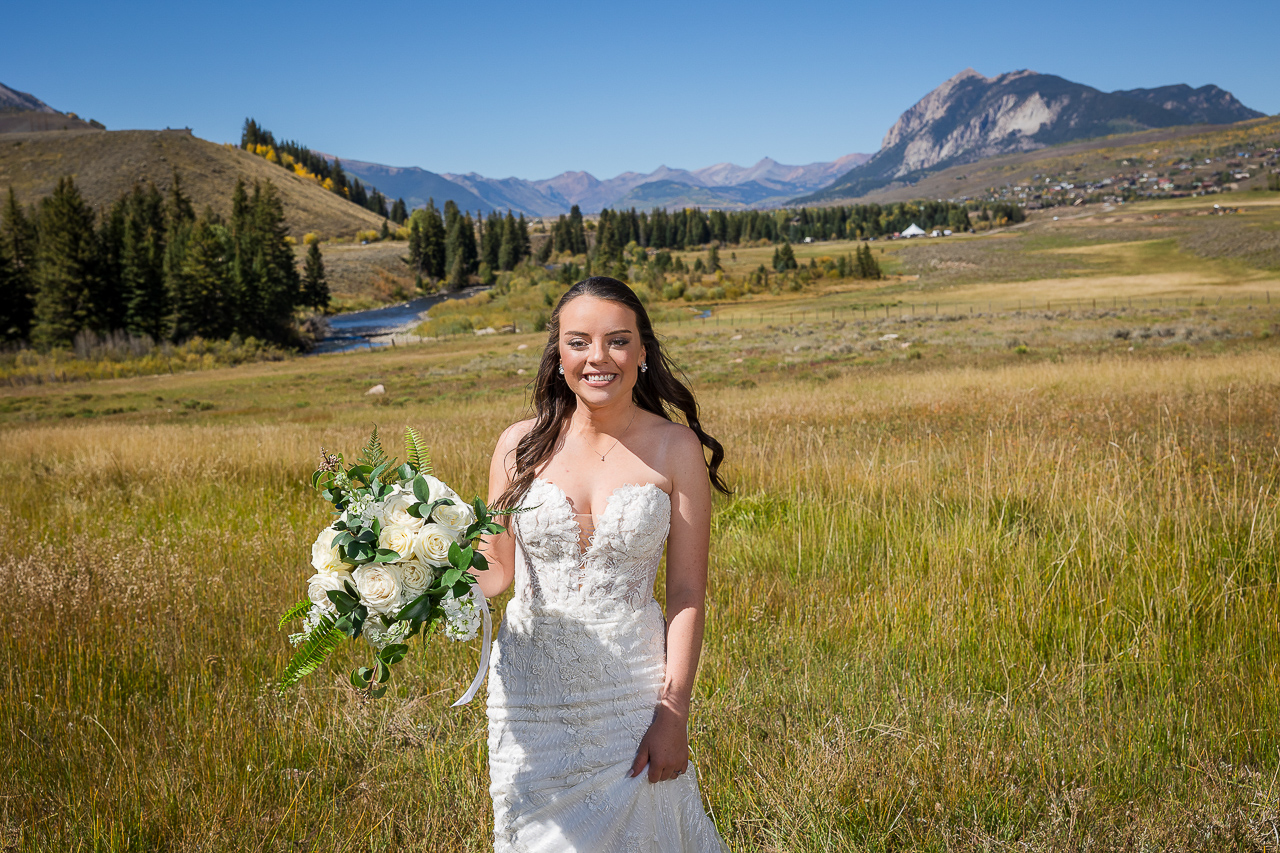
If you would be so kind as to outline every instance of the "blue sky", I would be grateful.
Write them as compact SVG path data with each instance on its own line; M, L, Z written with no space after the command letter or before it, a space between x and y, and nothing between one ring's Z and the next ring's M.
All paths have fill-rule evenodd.
M745 166L767 155L783 163L807 163L875 149L897 116L936 85L968 66L988 76L1024 67L1108 90L1181 83L1221 85L1254 109L1280 114L1280 3L1247 4L1234 11L1193 2L957 3L645 3L485 2L358 4L63 2L9 4L0 48L0 82L115 129L191 126L198 137L237 142L244 117L251 116L280 136L347 158L428 169L536 179L579 168L603 178L628 170L648 172L661 164L692 169L728 160Z

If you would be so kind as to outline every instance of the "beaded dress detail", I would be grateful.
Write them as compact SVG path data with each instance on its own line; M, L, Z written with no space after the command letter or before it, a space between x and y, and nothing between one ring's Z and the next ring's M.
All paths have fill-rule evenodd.
M490 787L494 809L496 853L673 853L720 853L727 849L704 811L694 768L674 780L649 784L646 771L634 778L628 776L639 742L650 725L665 675L665 621L652 590L670 525L670 499L656 484L625 485L615 490L597 518L594 534L584 549L570 500L557 485L536 478L523 503L536 509L515 517L516 559L514 590L493 648L488 694Z

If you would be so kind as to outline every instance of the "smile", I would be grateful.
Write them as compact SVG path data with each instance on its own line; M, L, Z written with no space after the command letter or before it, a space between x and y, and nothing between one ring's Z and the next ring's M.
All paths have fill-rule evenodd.
M601 385L606 384L616 378L618 374L608 373L584 373L581 378L585 383L595 385Z

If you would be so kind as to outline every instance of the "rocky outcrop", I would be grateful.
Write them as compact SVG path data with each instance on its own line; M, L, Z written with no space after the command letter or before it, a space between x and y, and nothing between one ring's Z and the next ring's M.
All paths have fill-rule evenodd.
M1184 85L1106 93L1085 85L1028 70L1015 71L988 78L969 68L950 78L901 115L885 136L880 151L866 163L850 170L825 189L799 201L856 197L898 180L911 180L924 171L1054 144L1117 133L1204 122L1223 123L1259 117L1263 114L1245 107L1228 92L1213 85L1194 90Z

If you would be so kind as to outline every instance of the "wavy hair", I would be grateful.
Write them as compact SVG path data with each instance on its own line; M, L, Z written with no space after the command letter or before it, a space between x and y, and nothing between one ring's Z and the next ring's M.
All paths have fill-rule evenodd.
M541 359L533 390L535 424L518 442L515 452L515 476L497 501L497 506L507 508L516 506L528 490L538 471L553 454L562 432L576 405L576 395L558 375L559 357L560 315L565 306L578 297L587 296L614 301L632 310L646 355L647 371L640 372L633 390L633 401L641 408L669 420L677 410L711 455L707 465L711 485L722 493L730 495L730 490L720 476L719 469L724 457L724 447L701 427L697 403L691 391L677 376L655 333L646 310L634 292L625 284L611 277L593 276L574 284L559 300L547 324L548 340Z

